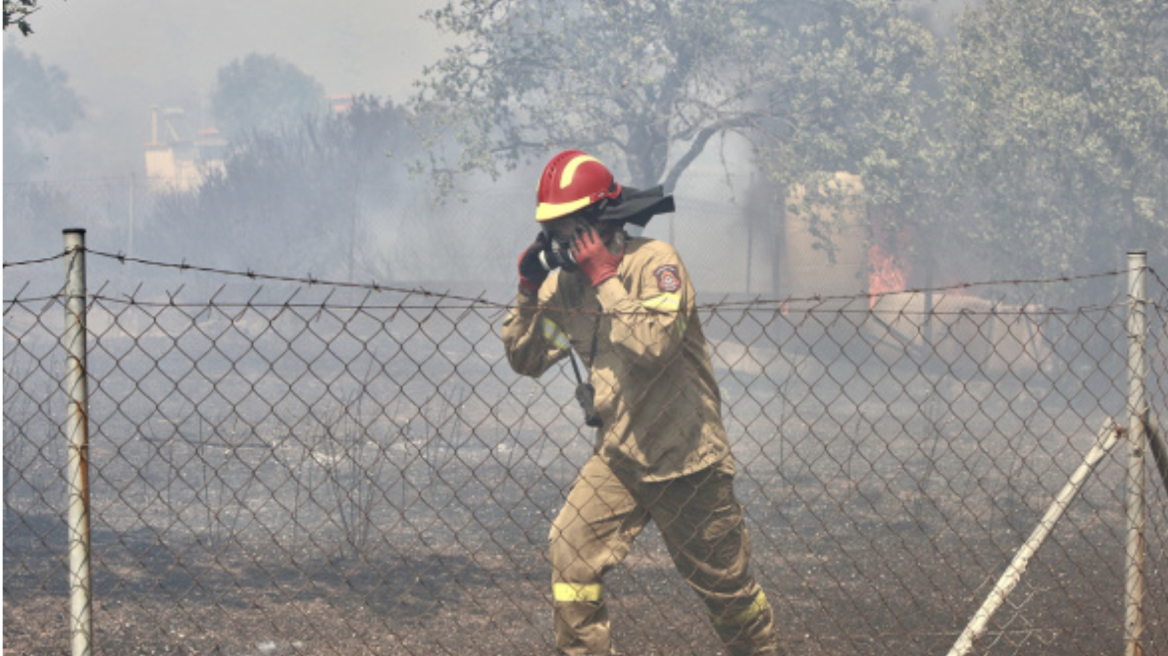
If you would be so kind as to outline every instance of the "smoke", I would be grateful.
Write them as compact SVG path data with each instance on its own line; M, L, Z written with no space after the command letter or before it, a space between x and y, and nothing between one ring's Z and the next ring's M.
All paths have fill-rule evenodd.
M425 10L443 4L437 0L396 0L392 3L372 3L361 0L336 0L323 11L320 3L303 0L210 0L194 3L177 0L156 0L146 5L127 4L112 10L109 3L45 1L35 17L35 33L26 39L6 33L7 41L65 71L88 111L87 119L66 136L47 142L49 164L43 179L88 179L144 172L142 144L150 138L150 106L182 107L196 129L212 125L209 98L218 69L252 52L281 56L321 82L328 94L367 94L404 101L425 63L435 60L447 43L418 17Z

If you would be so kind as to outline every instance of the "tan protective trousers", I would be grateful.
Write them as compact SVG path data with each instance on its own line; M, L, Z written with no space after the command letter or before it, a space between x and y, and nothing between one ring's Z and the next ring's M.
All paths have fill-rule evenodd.
M717 465L687 476L658 483L624 482L596 455L584 466L551 529L550 541L557 648L572 656L611 653L610 625L601 583L605 573L623 561L637 535L650 520L657 523L677 570L708 607L714 628L732 656L781 654L776 640L771 609L764 594L749 570L750 539L743 521L743 510L733 494L733 475Z

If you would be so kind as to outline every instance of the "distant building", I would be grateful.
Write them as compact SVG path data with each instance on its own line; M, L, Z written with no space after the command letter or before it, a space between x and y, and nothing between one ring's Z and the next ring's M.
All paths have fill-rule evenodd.
M335 94L327 96L327 101L330 112L334 114L344 114L350 110L358 95L349 93L351 94Z
M845 296L869 293L874 282L883 292L884 282L871 280L870 251L868 247L870 224L869 207L863 199L864 184L858 175L841 171L830 174L825 173L810 189L804 184L794 184L787 191L783 208L782 243L784 248L779 259L780 294L797 298L827 295Z
M144 144L147 177L152 185L176 190L187 191L197 189L204 181L208 173L214 170L223 171L227 142L215 128L203 128L191 135L184 123L184 111L178 108L151 107L151 140Z

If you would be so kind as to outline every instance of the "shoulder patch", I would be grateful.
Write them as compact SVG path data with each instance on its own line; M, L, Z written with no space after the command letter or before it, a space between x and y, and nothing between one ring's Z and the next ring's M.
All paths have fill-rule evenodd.
M664 265L659 267L653 272L656 279L658 290L662 292L677 292L681 287L681 280L678 266L674 265Z

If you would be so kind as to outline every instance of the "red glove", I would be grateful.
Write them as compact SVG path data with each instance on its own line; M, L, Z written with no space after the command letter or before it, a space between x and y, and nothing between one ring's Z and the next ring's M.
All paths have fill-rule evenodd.
M621 253L615 255L611 253L593 228L591 226L578 230L573 240L572 251L578 266L588 277L593 286L597 287L605 281L617 275L617 268L623 256L623 248Z

